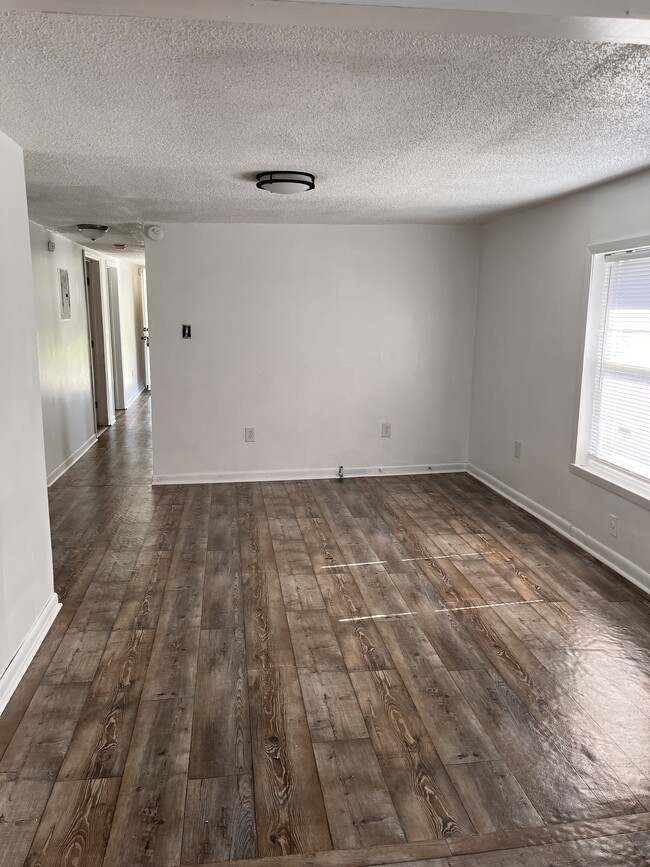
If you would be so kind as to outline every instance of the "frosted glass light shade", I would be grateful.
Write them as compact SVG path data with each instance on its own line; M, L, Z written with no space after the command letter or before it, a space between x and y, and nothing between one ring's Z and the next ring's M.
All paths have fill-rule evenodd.
M312 190L315 188L315 176L311 173L287 171L267 171L257 174L256 178L257 182L256 186L261 189L271 192L283 194L290 194Z
M83 236L92 241L95 241L104 236L108 230L108 226L96 224L78 224L77 227Z

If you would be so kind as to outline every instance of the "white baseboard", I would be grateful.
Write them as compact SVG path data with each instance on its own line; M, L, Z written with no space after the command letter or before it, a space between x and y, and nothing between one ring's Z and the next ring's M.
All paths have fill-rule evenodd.
M53 593L6 669L0 677L0 714L3 711L20 682L62 606L56 593Z
M590 536L568 521L547 509L476 466L469 464L467 468L468 473L498 493L536 517L564 537L572 541L581 548L643 590L650 595L650 573L612 549Z
M146 385L142 385L139 390L125 405L124 410L128 409L146 389Z
M94 434L71 455L66 459L53 471L47 476L47 487L51 486L56 481L74 464L97 442L98 437Z
M211 473L167 474L153 475L152 484L157 485L204 484L243 482L281 481L337 478L338 468L324 468L326 469L284 470L261 471L263 470ZM464 472L468 468L466 463L413 465L378 467L344 467L344 477L384 476Z

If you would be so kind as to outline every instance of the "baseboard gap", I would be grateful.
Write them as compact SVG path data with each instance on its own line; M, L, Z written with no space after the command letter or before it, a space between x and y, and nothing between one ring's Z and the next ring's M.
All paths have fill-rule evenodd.
M167 474L154 472L152 485L206 484L244 482L283 481L329 479L337 478L338 468L296 469L208 472ZM466 472L467 462L453 463L391 466L377 467L343 467L344 478L374 477Z

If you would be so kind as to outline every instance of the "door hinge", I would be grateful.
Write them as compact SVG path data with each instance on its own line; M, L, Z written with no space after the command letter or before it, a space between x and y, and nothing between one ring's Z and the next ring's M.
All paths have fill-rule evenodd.
M99 402L95 401L95 408L98 409L98 403Z
M91 339L91 348L94 349L94 341L95 340Z

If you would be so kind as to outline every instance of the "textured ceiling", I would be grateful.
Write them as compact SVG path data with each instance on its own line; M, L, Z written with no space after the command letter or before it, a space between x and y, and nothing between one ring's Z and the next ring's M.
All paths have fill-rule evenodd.
M142 221L417 222L479 220L490 214L547 198L647 166L650 162L650 46L474 36L425 34L99 16L4 13L0 15L0 128L25 147L30 215L35 221L59 230L81 221L121 225L111 240L139 241ZM288 167L317 174L317 190L297 196L277 196L258 191L250 179L257 170Z

